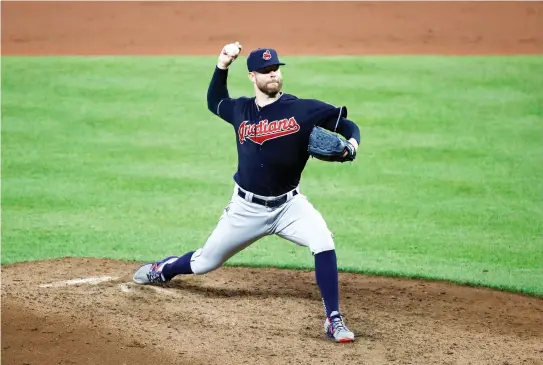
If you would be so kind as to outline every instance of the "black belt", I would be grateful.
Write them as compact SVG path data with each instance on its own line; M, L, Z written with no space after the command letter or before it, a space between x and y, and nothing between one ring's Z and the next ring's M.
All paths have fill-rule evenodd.
M251 202L264 206L269 207L276 207L280 206L286 202L288 198L288 193L272 200L266 200L258 198L254 196L252 198ZM245 192L238 188L238 195L245 200L246 194ZM295 189L292 194L293 197L297 195L298 193Z

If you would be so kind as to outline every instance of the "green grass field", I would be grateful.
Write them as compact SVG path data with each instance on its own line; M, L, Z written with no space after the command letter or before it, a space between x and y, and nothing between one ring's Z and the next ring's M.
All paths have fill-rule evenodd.
M441 279L543 295L543 71L543 57L493 57L483 58L423 57L308 58L288 57L283 72L286 92L348 106L350 118L359 124L363 141L355 164L330 164L310 159L302 180L302 190L323 215L335 235L340 267L345 271ZM237 159L233 129L206 110L206 91L216 58L30 58L2 57L2 264L67 256L86 256L136 260L152 260L200 247L214 227L232 192ZM308 251L276 237L267 237L232 259L227 265L277 266L291 268L314 268ZM230 93L235 96L251 94L252 89L247 77L244 60L239 60L230 71Z

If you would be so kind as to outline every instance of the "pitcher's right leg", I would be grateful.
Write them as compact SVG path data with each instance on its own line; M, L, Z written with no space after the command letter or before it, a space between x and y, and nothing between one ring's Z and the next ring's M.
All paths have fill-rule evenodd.
M279 213L275 229L276 234L301 246L309 247L314 256L316 282L320 290L326 318L324 327L327 334L337 342L354 342L354 333L348 329L339 310L339 281L334 239L321 213L310 203L305 195L299 194L286 204L283 210Z
M228 206L224 209L217 225L211 233L203 247L195 251L191 251L180 257L172 256L160 261L143 265L136 271L133 280L139 284L163 283L169 281L175 276L185 274L205 274L218 268L231 257L267 234L267 220L268 216L265 208L248 202L234 194Z

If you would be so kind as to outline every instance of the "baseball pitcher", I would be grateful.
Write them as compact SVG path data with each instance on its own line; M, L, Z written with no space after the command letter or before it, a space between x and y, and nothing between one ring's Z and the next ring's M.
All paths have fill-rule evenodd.
M266 235L277 235L297 245L307 247L314 256L316 282L320 290L325 314L324 329L327 336L339 343L353 342L355 337L345 324L343 315L340 311L338 276L334 238L322 216L299 189L301 175L310 156L329 162L354 161L360 141L360 132L356 124L347 118L347 110L345 106L337 107L315 99L302 99L282 91L283 80L280 66L284 66L273 48L260 48L251 52L247 59L248 76L254 88L254 97L230 97L227 85L229 67L239 56L242 46L237 42L225 46L221 52L209 85L207 96L208 109L219 118L230 124L235 132L238 156L238 167L233 177L233 193L216 226L202 247L181 256L171 256L156 262L144 264L135 273L132 280L139 284L164 284L178 275L205 274L222 266L226 260Z

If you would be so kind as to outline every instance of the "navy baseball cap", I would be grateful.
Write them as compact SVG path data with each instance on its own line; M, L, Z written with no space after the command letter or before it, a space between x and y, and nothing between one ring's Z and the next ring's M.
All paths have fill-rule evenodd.
M277 53L274 49L268 48L260 48L255 50L250 53L247 59L247 66L249 72L256 71L263 69L270 66L279 65L286 65L279 60Z

